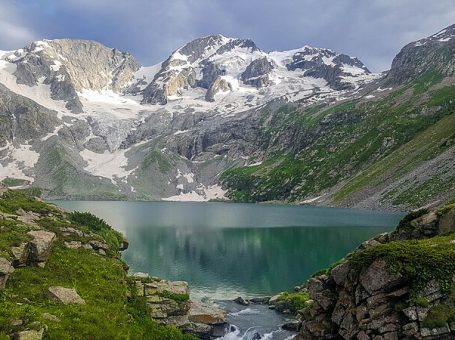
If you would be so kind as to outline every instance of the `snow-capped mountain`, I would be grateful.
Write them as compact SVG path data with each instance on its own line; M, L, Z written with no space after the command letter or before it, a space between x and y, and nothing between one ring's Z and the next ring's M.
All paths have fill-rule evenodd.
M194 40L173 52L167 60L155 66L142 66L129 54L91 41L63 39L38 41L16 51L0 52L0 109L1 120L0 179L8 178L23 179L43 189L51 197L110 197L190 199L199 200L223 196L217 181L222 171L230 166L251 164L262 158L261 141L257 132L261 123L261 110L269 106L298 100L304 103L339 100L354 95L364 85L378 78L357 59L325 49L308 47L282 52L264 52L250 40L229 38L218 34Z

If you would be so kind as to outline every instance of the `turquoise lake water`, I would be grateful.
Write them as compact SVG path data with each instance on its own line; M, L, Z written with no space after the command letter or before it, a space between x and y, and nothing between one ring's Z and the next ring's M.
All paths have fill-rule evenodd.
M69 210L89 211L103 218L116 229L125 234L130 243L129 249L122 254L130 267L130 272L142 272L172 280L184 280L190 282L192 297L208 297L216 299L229 299L240 295L247 297L272 294L280 291L292 289L295 285L299 285L314 273L328 266L356 248L359 244L377 234L393 229L403 215L355 210L301 206L219 203L161 202L74 201L56 201L55 203Z

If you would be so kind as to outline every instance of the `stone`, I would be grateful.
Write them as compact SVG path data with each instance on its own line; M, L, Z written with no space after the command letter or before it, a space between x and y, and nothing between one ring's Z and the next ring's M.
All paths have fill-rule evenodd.
M48 291L50 297L66 305L71 304L85 304L85 300L81 298L75 289L67 288L59 286L51 286L53 287L49 287Z
M308 290L310 297L314 300L316 300L315 297L317 293L321 293L325 288L324 284L320 279L316 278L313 277L308 280L307 285Z
M248 306L249 304L249 302L241 297L240 296L236 298L237 299L232 300L238 304L245 306Z
M129 241L124 237L123 236L122 242L121 242L119 250L122 251L126 250L127 248L128 250L129 245Z
M29 242L29 249L27 263L30 264L35 264L40 262L45 263L50 255L51 247L56 237L55 233L42 230L37 230L35 231L31 231L26 234L34 238Z
M107 255L106 254L106 251L100 248L99 250L98 248L98 253L103 256Z
M14 267L13 267L11 262L8 260L4 258L0 257L0 289L4 289L6 287L6 283L8 279L10 274L14 271Z
M28 252L28 244L29 243L25 242L20 245L16 247L11 247L11 251L13 258L13 263L14 267L21 267L26 265L27 264Z
M205 340L209 340L211 339L212 331L212 326L206 324L190 322L183 325L178 328L184 333L189 334L190 334L198 338L199 339Z
M453 209L448 212L442 215L439 220L438 224L439 234L446 234L455 231L455 209Z
M285 330L296 332L298 332L300 328L301 322L297 320L293 320L293 321L288 322L282 325L281 328Z
M42 330L28 330L15 333L12 337L12 339L17 340L40 340L43 338L44 330L45 329L40 329Z
M330 274L333 279L337 285L343 285L346 279L350 269L349 264L345 262L338 265L331 270Z
M268 303L270 304L268 305L275 305L276 303L279 299L282 293L275 295L270 298Z
M437 337L450 333L450 329L446 326L445 327L435 328L429 329L431 328L421 328L420 332L423 337L428 337L432 336Z
M383 334L383 339L386 340L397 340L399 339L398 334L397 332L391 332Z
M55 322L59 322L62 320L56 316L52 314L48 313L43 313L42 317L47 320L50 321Z
M396 274L391 274L387 269L387 265L385 261L381 259L374 261L365 271L360 274L360 282L365 289L367 291L371 294L375 292L375 291L384 290L384 291L391 290L395 287L402 282L402 275L398 273Z
M403 312L410 321L417 321L418 319L417 310L416 312L416 307L412 306L403 310Z
M404 334L411 337L416 335L419 331L419 326L417 322L412 322L407 324L406 324L402 327L403 331L403 335Z
M256 297L252 298L249 300L251 303L260 304L268 304L271 298L270 296L265 296L263 297Z
M64 227L60 229L62 230L61 231L64 236L71 236L71 235L79 237L83 237L84 235L84 233L82 231L75 228L69 227Z
M65 241L64 243L65 247L69 248L70 249L77 249L82 247L82 243L79 241Z
M105 243L96 240L92 240L88 242L92 248L92 249L97 250L101 249L105 251L107 251L109 250L109 246Z
M216 307L197 302L192 302L189 310L188 317L189 321L199 323L211 325L216 324L221 324L226 322L226 316L224 311Z

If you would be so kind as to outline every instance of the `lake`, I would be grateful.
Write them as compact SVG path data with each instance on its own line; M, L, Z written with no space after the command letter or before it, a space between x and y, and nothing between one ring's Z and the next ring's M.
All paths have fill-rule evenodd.
M89 211L104 219L128 238L131 247L122 255L130 267L130 273L143 272L171 280L184 280L190 282L192 298L232 299L240 295L247 297L273 294L301 284L314 273L340 259L364 241L379 233L392 230L403 215L394 213L385 213L357 210L300 206L256 204L169 202L77 201L54 201L59 205L69 210Z

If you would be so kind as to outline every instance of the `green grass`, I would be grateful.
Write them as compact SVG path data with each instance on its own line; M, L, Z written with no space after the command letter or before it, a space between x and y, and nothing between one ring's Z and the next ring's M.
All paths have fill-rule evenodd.
M438 281L443 289L447 291L451 288L453 283L451 279L455 272L455 248L452 243L455 239L455 234L436 237L430 239L398 241L384 244L377 245L360 252L354 253L347 258L351 266L358 271L368 267L373 262L378 259L384 259L388 264L389 270L393 273L401 273L405 279L409 282L413 294L418 294L419 290L424 288L428 282L434 279Z
M282 301L286 303L290 311L295 314L299 311L309 307L308 301L310 300L309 294L306 292L300 292L292 293L287 292L280 294L280 295L277 301Z
M157 294L160 295L158 296L165 298L171 299L177 302L185 302L189 300L189 295L187 294L181 294L175 293L168 291L164 291Z
M455 322L455 308L444 304L440 304L431 308L423 322L423 326L429 328L438 328L447 326L448 323Z
M29 197L25 193L7 192L0 200L0 209L11 213L19 208L43 214L38 223L41 227L57 234L57 239L53 245L51 254L44 268L28 267L16 268L8 280L6 289L0 291L0 339L6 335L26 329L46 327L45 339L148 339L187 340L195 338L183 334L175 327L159 325L149 317L145 299L137 296L133 289L129 300L127 292L131 288L118 251L118 240L121 235L100 219L93 215L80 213L63 213L52 206ZM0 219L0 256L9 254L10 248L30 239L25 234L31 227L15 220ZM82 298L86 301L86 305L64 305L49 298L47 289L51 286L61 286L75 289ZM78 240L84 243L94 239L107 243L112 248L104 257L91 250L83 249L67 249L62 242L66 240ZM61 232L61 227L72 227L82 230L87 236L64 236ZM54 315L60 321L51 321L45 318L45 312ZM11 324L13 320L22 320L24 324L16 327ZM188 299L188 296L174 295L175 299Z

